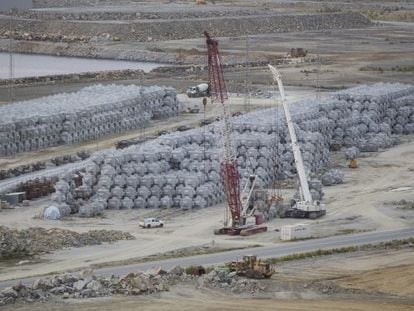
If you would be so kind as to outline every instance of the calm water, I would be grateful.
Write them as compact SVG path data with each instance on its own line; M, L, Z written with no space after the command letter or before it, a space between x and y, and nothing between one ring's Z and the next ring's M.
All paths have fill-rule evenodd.
M100 71L111 70L134 69L141 69L148 72L157 67L164 66L158 63L125 61L117 60L94 59L50 56L26 54L13 54L14 74L14 78L52 75ZM9 53L0 53L0 79L9 78Z

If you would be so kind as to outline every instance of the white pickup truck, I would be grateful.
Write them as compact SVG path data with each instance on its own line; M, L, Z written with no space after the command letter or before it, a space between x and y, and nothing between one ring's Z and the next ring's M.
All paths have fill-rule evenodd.
M162 227L164 226L164 222L156 218L146 218L148 219L144 219L144 221L139 222L139 226L143 228L149 228Z

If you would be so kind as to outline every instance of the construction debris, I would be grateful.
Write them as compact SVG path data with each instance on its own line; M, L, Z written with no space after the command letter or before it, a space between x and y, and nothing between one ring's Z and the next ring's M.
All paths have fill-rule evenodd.
M217 268L206 274L197 275L191 274L186 274L182 267L178 266L167 272L159 268L151 273L133 272L121 277L113 275L106 277L97 275L90 269L81 271L80 273L67 273L51 277L35 279L31 285L25 285L18 283L14 286L3 289L0 293L0 305L5 305L20 302L44 302L51 299L85 298L100 297L115 295L136 295L151 294L164 291L168 291L170 287L178 282L195 282L197 288L218 288L230 290L235 293L249 293L264 292L266 288L258 281L241 277L234 272L229 272L228 269ZM199 269L206 271L200 265Z
M3 289L0 293L0 305L5 305L20 302L44 302L50 299L59 297L63 299L74 298L87 298L108 296L117 294L120 295L136 295L149 294L168 290L168 277L159 275L148 275L140 272L136 273L129 273L128 275L121 277L112 276L108 277L96 276L92 270L85 270L77 274L71 274L67 273L53 277L43 278L36 279L29 287L19 283L14 286Z
M246 292L251 294L258 292L264 292L265 288L259 281L238 276L236 272L231 272L227 269L216 268L209 273L201 276L197 279L198 288L208 287L206 288L216 288L225 289L229 290L234 293L239 293Z
M407 200L403 199L399 201L394 201L385 203L386 205L390 205L394 206L399 209L404 210L414 210L414 200L412 201Z
M308 51L306 49L300 48L292 48L289 53L289 56L293 58L304 57L308 54Z
M54 178L48 179L47 178L37 179L29 181L22 183L17 187L17 191L25 192L26 194L26 199L28 200L32 200L41 197L46 196L54 192L55 192L54 184L59 179L55 177Z

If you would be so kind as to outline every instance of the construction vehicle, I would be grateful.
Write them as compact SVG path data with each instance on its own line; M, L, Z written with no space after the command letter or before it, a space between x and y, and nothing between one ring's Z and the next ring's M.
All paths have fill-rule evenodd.
M358 164L356 159L351 159L348 166L349 168L354 169L358 168Z
M157 135L158 136L166 135L170 133L170 131L166 130L162 130L158 132Z
M138 137L129 139L121 140L117 142L116 141L115 148L118 149L123 149L133 145L138 145L150 140L157 138L156 136L148 136L144 137Z
M204 83L194 86L188 87L186 91L187 96L191 98L194 97L209 97L210 95L210 89L209 84L205 83Z
M177 126L176 131L182 132L190 130L194 128L193 126L187 125L183 125L178 127Z
M297 139L288 104L285 97L284 89L280 74L277 69L269 64L269 67L272 73L274 82L278 84L279 91L281 96L281 100L289 132L296 168L298 174L300 185L299 194L300 192L300 200L292 200L290 207L286 208L279 213L285 217L300 218L305 218L316 219L326 214L325 207L318 201L313 201L311 194L307 178L299 145Z
M164 227L164 223L162 220L155 218L147 218L142 221L139 222L139 226L143 228L149 228Z
M227 206L225 214L224 227L214 231L216 234L247 235L267 231L267 227L254 224L247 224L247 218L253 216L254 212L250 207L250 200L255 184L256 178L249 178L243 190L243 194L240 194L240 177L237 169L236 154L234 144L232 140L232 129L229 110L225 102L228 98L223 72L221 59L218 49L218 41L212 38L209 33L205 31L206 42L208 54L208 68L211 98L211 102L219 101L222 105L223 109L222 124L223 125L222 136L220 141L221 149L220 147L221 176L223 183L227 201Z
M234 261L226 263L225 265L229 270L231 272L236 272L237 275L244 276L250 278L257 279L270 278L275 272L271 265L268 261L264 261L257 259L257 255L244 255L242 261Z
M205 0L197 0L195 1L196 5L207 5L207 1ZM213 0L209 1L213 4L215 4L215 0Z
M186 109L186 113L195 113L195 114L200 112L200 107L197 105L192 106L194 107L189 107Z
M211 118L208 118L203 120L199 122L199 126L201 127L202 126L208 125L216 121L215 120L212 116Z

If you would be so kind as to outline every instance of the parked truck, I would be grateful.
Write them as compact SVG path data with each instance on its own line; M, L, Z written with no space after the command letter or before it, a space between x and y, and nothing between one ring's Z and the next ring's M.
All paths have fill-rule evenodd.
M210 88L208 83L202 83L195 86L191 86L187 88L186 94L191 98L192 97L209 97L210 95Z

